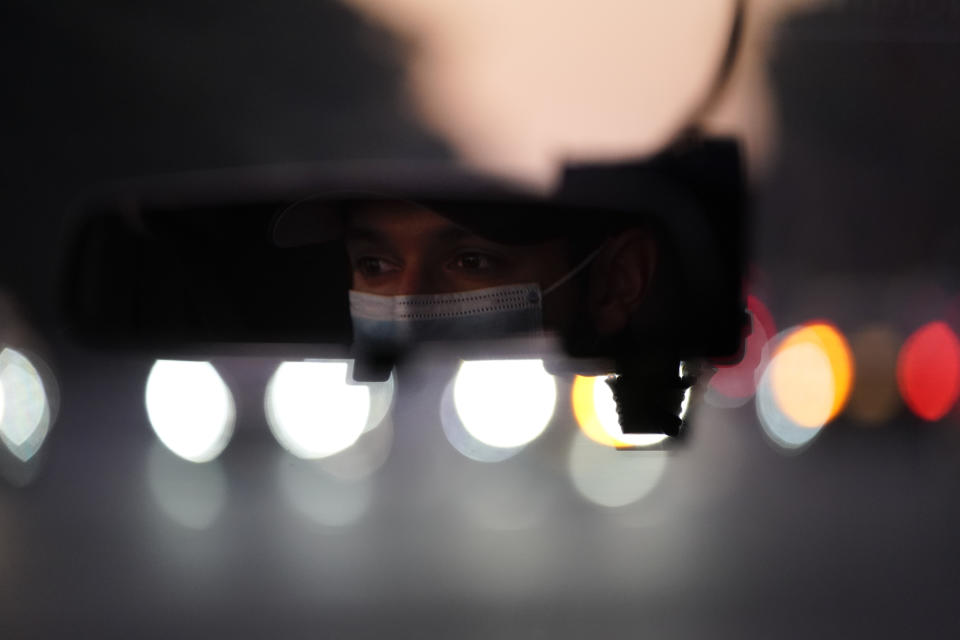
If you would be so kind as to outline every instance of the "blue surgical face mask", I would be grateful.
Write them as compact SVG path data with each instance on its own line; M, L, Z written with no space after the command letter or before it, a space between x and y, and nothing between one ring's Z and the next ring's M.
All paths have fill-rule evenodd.
M482 340L541 334L543 330L542 299L570 280L590 264L599 252L598 248L559 280L541 292L539 283L513 284L463 292L441 294L386 296L353 291L349 292L350 309L354 334L354 344L363 349L397 351L419 342L435 340Z

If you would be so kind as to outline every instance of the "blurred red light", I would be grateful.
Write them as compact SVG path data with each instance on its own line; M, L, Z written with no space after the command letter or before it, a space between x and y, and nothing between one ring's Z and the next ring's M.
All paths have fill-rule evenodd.
M763 364L763 349L777 331L771 314L764 304L751 294L747 299L747 307L751 314L752 332L746 337L744 356L740 363L730 366L720 366L708 385L715 390L730 398L749 398L754 394L759 376L758 368Z
M771 313L764 303L763 303L756 297L752 295L747 295L747 306L754 319L758 321L763 328L767 335L771 337L775 335L777 331L775 322Z
M900 352L897 365L897 378L901 394L909 408L917 415L927 421L937 421L947 414L960 396L960 340L945 322L933 322L921 327L908 338Z

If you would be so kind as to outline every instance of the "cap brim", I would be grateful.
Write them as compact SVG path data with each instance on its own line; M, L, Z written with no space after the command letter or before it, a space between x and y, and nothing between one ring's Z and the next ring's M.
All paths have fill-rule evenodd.
M468 197L450 193L413 192L409 190L389 192L367 190L363 191L336 191L319 194L298 201L285 208L276 216L273 226L273 242L279 247L292 247L333 242L342 238L346 228L346 219L350 212L360 208L394 203L411 204L427 209L484 238L505 244L530 244L552 238L570 235L583 225L585 212L582 208L562 205L535 194L503 191L475 192Z

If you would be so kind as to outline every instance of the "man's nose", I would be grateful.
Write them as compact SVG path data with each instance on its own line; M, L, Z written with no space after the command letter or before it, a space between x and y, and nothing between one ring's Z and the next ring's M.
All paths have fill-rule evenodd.
M407 262L401 274L398 284L398 289L395 295L416 295L438 293L438 284L434 275L433 270L429 269L422 261L415 259Z

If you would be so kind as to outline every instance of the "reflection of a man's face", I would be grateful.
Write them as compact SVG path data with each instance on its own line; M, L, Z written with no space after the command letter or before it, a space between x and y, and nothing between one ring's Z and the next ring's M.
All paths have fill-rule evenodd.
M588 268L578 273L593 246L575 248L577 241L568 237L521 245L504 244L486 239L419 205L397 201L372 205L351 212L347 221L346 245L351 265L352 287L355 292L385 296L458 293L508 285L537 283L543 293L542 308L544 328L564 332L584 320L590 330L602 335L611 335L623 330L644 294L653 266L655 251L649 233L639 228L628 229L605 241L603 250ZM575 275L573 279L565 282L565 276Z
M468 291L503 285L535 282L544 288L560 279L570 268L565 240L552 240L533 245L515 246L492 242L456 225L441 215L411 204L393 203L368 208L354 213L350 217L347 236L347 250L351 261L353 290L382 295L436 294Z

